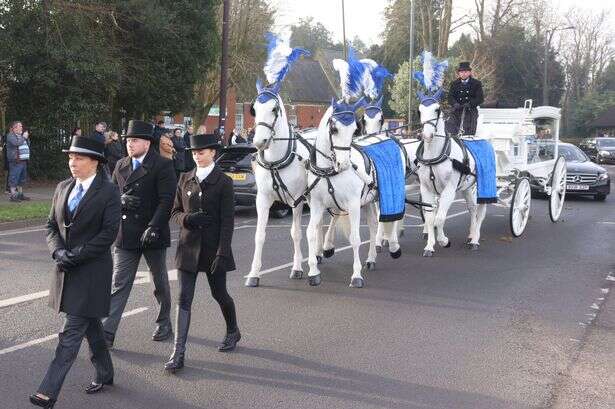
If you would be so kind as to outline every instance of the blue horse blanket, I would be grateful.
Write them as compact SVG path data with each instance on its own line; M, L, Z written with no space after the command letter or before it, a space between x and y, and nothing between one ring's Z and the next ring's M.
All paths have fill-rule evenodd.
M387 140L367 146L361 148L373 162L376 169L379 198L380 216L379 221L384 222L389 222L403 219L405 211L405 166L402 161L399 145L394 140Z
M477 203L497 203L497 198L496 171L495 154L494 150L490 142L486 140L463 140L465 145L472 155L476 163Z

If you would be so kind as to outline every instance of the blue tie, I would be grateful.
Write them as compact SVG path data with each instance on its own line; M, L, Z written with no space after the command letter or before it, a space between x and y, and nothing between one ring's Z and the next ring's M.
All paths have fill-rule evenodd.
M69 205L69 209L71 213L72 214L78 206L83 196L83 185L79 183L77 186L77 194L70 200Z
M141 165L140 161L136 159L133 159L133 171L136 171Z

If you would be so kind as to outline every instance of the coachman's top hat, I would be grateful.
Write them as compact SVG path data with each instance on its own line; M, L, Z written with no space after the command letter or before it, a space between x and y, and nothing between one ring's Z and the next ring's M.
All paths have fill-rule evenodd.
M187 150L212 149L220 149L222 146L217 135L213 134L199 134L197 135L190 135L190 146Z
M152 140L153 136L154 126L147 122L139 120L130 120L128 124L127 132L125 136L127 138L137 138L149 140Z
M95 159L102 163L106 163L107 161L104 155L105 144L96 139L92 138L88 136L79 136L75 135L72 139L69 149L64 149L63 152L66 153L73 153L87 156Z
M460 62L458 67L457 70L458 71L471 71L472 69L470 65L470 62Z

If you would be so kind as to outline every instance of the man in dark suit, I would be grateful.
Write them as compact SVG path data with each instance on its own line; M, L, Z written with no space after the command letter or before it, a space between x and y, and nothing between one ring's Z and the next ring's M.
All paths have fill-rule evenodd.
M236 269L231 246L234 224L234 204L233 181L213 162L216 152L221 146L216 135L208 134L192 135L190 145L197 168L182 174L179 181L171 217L181 227L176 259L180 289L176 320L175 348L164 369L173 373L183 368L186 343L191 315L191 306L194 295L197 276L199 272L205 272L213 297L219 305L226 323L226 335L218 349L222 352L233 350L241 337L237 322L234 302L226 289L226 272Z
M170 246L170 236L169 221L176 185L176 177L172 160L161 157L158 152L149 148L153 130L152 124L135 120L129 122L126 138L126 144L128 156L119 160L112 176L112 181L118 185L121 193L122 209L121 223L114 250L114 268L110 315L103 323L108 346L112 347L118 327L132 288L141 257L143 256L150 270L154 287L154 295L160 308L156 322L157 326L152 336L153 341L163 341L172 336L170 317L171 300L166 261L166 248Z
M70 171L73 177L57 184L47 224L47 245L56 264L52 279L49 301L51 307L64 314L64 324L59 334L59 339L54 358L36 394L29 396L32 404L51 409L57 399L66 375L77 357L83 337L87 338L91 354L91 360L96 370L95 380L86 388L86 393L95 393L102 390L103 386L113 384L113 365L105 342L101 318L107 316L109 311L112 268L111 246L117 235L121 213L119 188L104 177L102 167L104 161L104 144L89 137L74 136L68 150Z
M484 102L482 83L478 80L472 77L472 70L469 62L461 62L457 70L458 75L458 79L451 83L448 95L448 102L452 110L451 115L446 125L447 133L457 135L461 130L463 135L475 135L478 116L478 111L477 107Z

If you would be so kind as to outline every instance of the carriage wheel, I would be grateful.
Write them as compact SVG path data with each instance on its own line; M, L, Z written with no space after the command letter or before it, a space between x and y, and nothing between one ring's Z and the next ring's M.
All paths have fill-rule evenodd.
M559 219L564 206L566 189L567 170L565 160L561 155L557 160L554 166L550 182L551 190L549 201L549 214L552 222L556 223Z
M529 179L525 177L523 177L516 180L515 187L510 204L510 224L511 232L514 237L518 237L522 235L528 222L531 202L531 191Z

